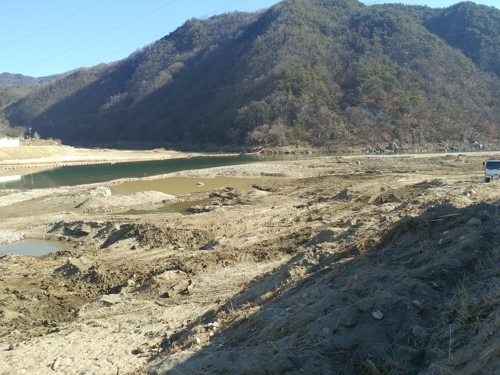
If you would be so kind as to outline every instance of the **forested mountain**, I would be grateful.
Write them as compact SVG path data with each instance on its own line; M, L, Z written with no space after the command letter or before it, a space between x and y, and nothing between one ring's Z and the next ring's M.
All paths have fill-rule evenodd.
M42 77L35 77L27 76L20 74L13 74L4 72L0 74L0 89L3 89L15 87L19 88L22 87L31 87L40 85L46 83L52 82L62 77L68 73L58 74Z
M16 101L25 95L32 90L31 87L26 87L22 88L12 87L13 88L8 88L0 89L0 108L4 107Z
M64 75L65 74L60 74L43 77L32 77L19 74L13 74L4 72L0 74L0 109L16 101L30 92L36 87L44 83L52 82Z
M432 32L439 36L452 46L459 49L468 57L473 60L475 64L483 70L494 72L498 76L500 76L500 12L497 8L481 5L477 5L471 2L462 2L441 11L434 17L425 22L425 26Z
M445 9L396 5L364 5L355 0L284 0L271 8L257 13L228 13L205 20L191 19L174 32L118 62L89 69L80 69L50 84L42 86L4 110L11 125L31 126L44 137L56 137L70 143L111 143L116 141L155 142L175 147L188 145L204 148L216 145L281 145L306 144L332 146L374 145L395 140L409 144L419 145L428 142L466 142L500 139L500 82L498 69L500 48L499 10L467 2Z
M12 87L29 86L35 86L39 84L38 78L27 76L20 74L13 74L4 72L0 74L0 89Z

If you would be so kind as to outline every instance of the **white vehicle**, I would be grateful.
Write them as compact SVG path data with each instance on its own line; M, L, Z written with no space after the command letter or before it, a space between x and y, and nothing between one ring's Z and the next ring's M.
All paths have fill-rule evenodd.
M485 167L485 182L489 182L493 178L500 178L500 160L488 160L482 163Z

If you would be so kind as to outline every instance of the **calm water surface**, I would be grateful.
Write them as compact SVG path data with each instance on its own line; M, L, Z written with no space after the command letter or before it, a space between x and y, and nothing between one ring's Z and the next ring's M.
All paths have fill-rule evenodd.
M149 176L169 173L183 170L209 168L214 167L250 163L262 161L293 160L306 159L314 156L301 154L295 155L263 156L259 155L221 156L207 156L156 161L139 162L61 167L46 171L19 176L19 178L12 181L0 181L0 189L33 189L86 184L104 182L117 179Z
M213 178L176 177L170 177L151 180L140 180L126 181L120 184L116 185L110 187L113 194L129 195L136 192L147 191L157 191L173 195L182 195L196 192L209 191L217 189L226 186L245 191L250 191L254 183L265 179L261 178L232 177L218 176Z
M40 256L48 254L65 248L64 244L55 242L44 241L30 240L25 240L23 241L14 243L0 246L0 253L8 253L22 255Z

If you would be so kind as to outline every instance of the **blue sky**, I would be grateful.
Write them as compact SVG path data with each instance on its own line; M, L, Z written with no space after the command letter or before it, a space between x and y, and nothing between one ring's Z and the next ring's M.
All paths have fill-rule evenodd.
M18 73L38 77L64 72L74 69L122 59L137 49L158 39L174 30L192 17L200 18L231 11L254 11L272 6L278 0L146 0L140 1L134 0L0 0L0 72ZM404 1L382 0L361 0L366 4L399 3L425 5L436 8L449 6L459 2L455 0L408 0ZM500 0L481 0L475 2L500 8Z

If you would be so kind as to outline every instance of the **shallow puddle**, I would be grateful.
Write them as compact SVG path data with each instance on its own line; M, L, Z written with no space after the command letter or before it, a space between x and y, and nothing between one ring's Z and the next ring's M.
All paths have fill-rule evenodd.
M219 176L214 178L171 177L161 179L149 180L127 181L111 187L112 194L129 195L136 192L147 191L157 191L173 195L181 195L195 192L208 191L224 187L230 187L241 190L250 191L253 184L264 179L258 178L228 177Z
M19 242L0 246L0 253L8 253L21 255L34 256L40 256L44 255L60 250L65 249L64 244L55 242L44 241L31 240L27 240Z
M190 207L204 204L210 201L210 199L203 199L205 200L193 201L189 201L181 202L170 204L151 210L143 210L131 209L125 212L115 214L117 215L140 215L144 214L165 213L180 213L186 215L192 214L186 210Z

